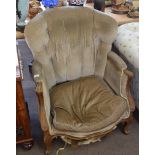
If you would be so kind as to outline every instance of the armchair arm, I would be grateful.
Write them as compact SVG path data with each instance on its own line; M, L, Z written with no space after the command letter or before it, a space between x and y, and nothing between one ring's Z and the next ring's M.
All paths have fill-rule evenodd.
M31 68L31 72L33 77L32 77L34 81L36 84L40 82L44 79L42 72L42 67L40 63L36 61L34 61Z
M47 131L48 130L48 126L47 119L45 116L46 116L46 113L44 105L43 89L42 83L43 82L37 82L36 85L36 92L38 97L39 103L39 116L41 124L41 127L43 131Z
M51 129L50 118L51 117L50 114L50 103L49 90L43 73L41 64L38 62L34 61L32 67L32 73L34 80L36 84L36 92L38 97L39 103L39 114L41 125L41 127L43 131L47 131Z
M126 98L126 90L124 89L126 86L127 81L127 77L124 73L124 70L128 69L127 68L127 67L124 61L117 55L113 52L112 51L108 53L107 61L105 71L104 78L111 87L116 93L118 95L120 95Z
M129 102L130 110L133 111L135 110L135 104L132 96L130 92L130 82L133 76L132 72L128 71L125 62L117 55L113 52L112 51L108 53L107 62L105 70L104 78L105 80L115 92L116 94L121 96L127 100Z

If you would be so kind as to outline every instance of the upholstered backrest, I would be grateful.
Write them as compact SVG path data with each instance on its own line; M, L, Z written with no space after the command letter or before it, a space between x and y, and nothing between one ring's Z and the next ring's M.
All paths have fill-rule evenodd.
M117 24L115 20L107 15L98 11L89 8L83 7L62 7L60 8L48 9L42 13L33 18L26 27L25 31L25 35L28 45L32 51L34 58L34 60L39 62L42 66L48 85L52 86L57 83L66 81L74 79L85 76L94 75L101 77L103 77L106 64L107 57L107 53L111 50L111 45L116 35L117 29Z

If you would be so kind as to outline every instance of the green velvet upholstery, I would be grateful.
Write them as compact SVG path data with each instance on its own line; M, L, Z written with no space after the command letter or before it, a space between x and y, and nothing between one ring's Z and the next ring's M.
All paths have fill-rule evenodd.
M105 127L117 121L124 113L124 111L126 111L128 107L127 108L126 100L121 97L114 94L113 92L106 83L102 79L92 76L90 77L84 77L79 79L64 83L54 87L52 90L50 95L51 99L51 103L54 111L54 115L53 124L56 129L60 130L76 132L89 132L104 128Z
M114 129L121 120L129 117L130 110L126 93L127 75L125 75L123 71L127 68L126 65L121 58L117 56L114 52L111 52L111 46L116 36L117 30L117 22L111 17L106 14L93 9L82 7L62 7L60 8L56 8L48 9L31 20L25 28L25 38L33 54L34 60L32 68L35 81L41 81L43 85L44 106L46 113L47 122L49 127L49 131L51 135L68 135L78 137L84 137L90 134L100 132L105 132L109 130ZM54 115L54 119L51 123L51 106ZM91 76L96 77L87 79L84 78ZM70 115L64 111L69 109ZM79 114L77 118L76 117L74 111ZM85 102L91 98L92 95L92 101ZM74 86L74 91L69 90ZM82 112L82 104L85 107ZM84 80L75 80L80 78ZM98 112L97 108L98 106L100 110ZM62 106L65 110L61 110ZM82 91L78 91L79 88Z

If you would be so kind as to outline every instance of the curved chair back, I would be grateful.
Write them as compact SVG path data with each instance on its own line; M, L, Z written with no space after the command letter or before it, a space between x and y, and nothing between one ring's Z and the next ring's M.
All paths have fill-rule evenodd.
M114 41L117 31L117 24L115 20L111 17L99 11L90 8L82 7L73 7L64 7L48 9L45 11L39 14L29 22L25 29L25 37L28 44L32 52L34 57L34 61L39 62L42 66L47 82L50 87L57 83L75 79L80 77L92 75L103 77L107 59L107 54L111 49L112 42Z

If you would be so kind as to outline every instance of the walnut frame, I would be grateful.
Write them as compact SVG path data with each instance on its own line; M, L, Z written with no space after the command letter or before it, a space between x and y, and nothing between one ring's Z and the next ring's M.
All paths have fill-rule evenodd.
M60 136L66 136L66 138L71 140L74 141L70 144L75 147L77 139L78 140L82 140L86 139L86 137L84 138L79 138L63 134L51 135L50 136L49 128L47 123L45 111L44 106L43 91L42 87L42 83L41 82L37 82L36 85L36 92L38 97L39 103L39 114L41 126L42 131L43 129L44 136L45 150L45 155L49 155L51 151L51 143L54 138ZM127 119L123 119L120 123L124 124L123 125L123 133L125 134L129 134L129 130L128 128L131 123L132 123L133 119L133 113L135 110L135 103L130 91L131 81L133 77L133 73L126 69L125 71L124 69L124 75L125 73L128 77L127 85L126 86L126 90L129 103L130 107L130 115ZM101 132L89 135L87 137L88 140L88 137L92 138L97 138L102 137L109 134L114 130L112 129L108 131L103 133Z

